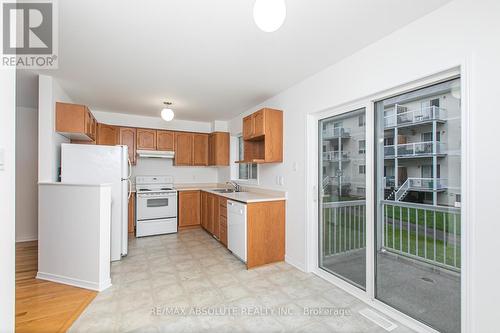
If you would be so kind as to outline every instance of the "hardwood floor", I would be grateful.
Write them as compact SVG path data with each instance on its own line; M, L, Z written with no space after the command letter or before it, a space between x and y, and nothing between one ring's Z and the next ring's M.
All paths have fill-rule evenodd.
M16 244L16 332L65 332L72 324L94 298L97 294L97 292L61 284L35 279L37 271L38 259L38 250L37 241L32 242L25 242Z

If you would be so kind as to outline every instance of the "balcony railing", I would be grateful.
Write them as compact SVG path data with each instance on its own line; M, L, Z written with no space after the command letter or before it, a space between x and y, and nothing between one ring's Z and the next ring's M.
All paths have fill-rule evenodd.
M393 176L386 176L388 177L384 177L384 182L385 188L391 188L395 187L395 177Z
M350 157L350 153L348 152L332 151L328 151L330 152L323 152L323 160L326 161L336 162L343 161L349 161Z
M460 246L461 242L461 214L459 208L437 206L389 201L381 201L382 228L378 237L378 250L390 252L439 267L460 272L461 262ZM327 203L322 204L322 247L324 256L335 255L366 248L366 204L365 200L348 201Z
M341 127L329 127L323 130L323 138L326 139L331 138L329 139L336 138L349 138L350 136L350 129Z
M327 203L323 203L323 254L326 256L338 254L364 248L366 245L365 235L366 215L366 204L365 200L356 200L354 201L348 201Z
M384 154L385 158L394 158L396 149L398 157L403 157L408 158L413 157L432 156L434 155L433 148L434 145L433 142L418 142L414 143L402 144L384 146ZM436 150L435 154L446 154L446 144L441 142L436 142Z
M434 206L404 202L382 201L383 228L381 246L384 250L409 257L458 272L461 266L460 247L460 225L461 217L459 208Z
M406 126L416 124L433 120L445 121L446 113L446 109L434 106L424 107L420 109L406 111L402 112L397 112L402 110L402 106L396 104L394 107L393 113L384 117L384 127L387 128L401 126Z
M408 178L404 183L408 182L408 188L411 190L419 190L424 191L439 190L443 190L447 188L447 183L448 185L447 179L439 178L433 179L435 178Z

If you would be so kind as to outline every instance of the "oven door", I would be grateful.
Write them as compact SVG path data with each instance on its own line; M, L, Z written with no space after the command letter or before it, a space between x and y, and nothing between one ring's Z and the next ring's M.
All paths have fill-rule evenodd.
M177 215L177 193L146 193L144 194L137 194L137 220L162 219L176 217Z

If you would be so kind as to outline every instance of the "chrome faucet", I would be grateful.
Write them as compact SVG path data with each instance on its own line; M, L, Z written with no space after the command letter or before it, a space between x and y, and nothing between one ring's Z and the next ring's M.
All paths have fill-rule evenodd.
M234 189L235 192L240 192L241 190L241 186L235 182L233 181L229 181L225 183L231 185Z

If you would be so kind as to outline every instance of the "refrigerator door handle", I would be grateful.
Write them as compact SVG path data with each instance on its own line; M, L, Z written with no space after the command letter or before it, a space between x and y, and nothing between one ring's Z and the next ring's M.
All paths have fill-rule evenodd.
M131 177L131 173L132 165L130 159L131 158L126 159L128 160L129 169L128 170L128 178L126 179L130 179Z
M128 198L130 201L130 199L132 192L132 183L130 179L127 179L128 183L128 189L129 187L128 194Z

